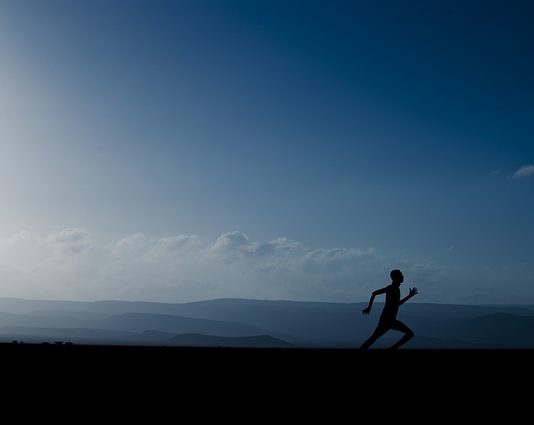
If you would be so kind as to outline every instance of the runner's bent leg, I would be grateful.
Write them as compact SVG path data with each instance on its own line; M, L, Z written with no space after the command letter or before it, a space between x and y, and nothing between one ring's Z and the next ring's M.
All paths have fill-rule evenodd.
M398 320L395 320L391 326L391 329L399 331L404 333L405 335L396 343L392 346L389 348L393 349L397 349L398 348L407 342L412 338L413 338L414 334L412 330L402 322Z
M364 342L360 348L360 349L364 350L370 347L377 339L383 335L390 329L391 329L390 326L384 324L379 322L379 323L371 336Z

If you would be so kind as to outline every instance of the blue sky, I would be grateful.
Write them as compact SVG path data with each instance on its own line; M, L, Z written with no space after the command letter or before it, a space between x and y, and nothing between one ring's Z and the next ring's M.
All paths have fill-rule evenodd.
M420 301L534 302L534 274L528 269L534 253L534 174L528 166L534 164L534 59L531 53L533 7L528 2L264 1L130 1L0 0L0 138L0 197L0 233L8 251L22 230L26 243L54 245L31 258L18 253L19 274L4 270L4 293L15 296L104 298L108 296L175 300L235 296L356 301L366 298L369 289L386 281L389 267L404 267L407 280L420 286ZM151 259L137 275L164 268L165 288L145 281L123 285L119 291L92 290L90 282L70 291L56 283L67 254L71 274L62 277L83 280L87 270L117 265L111 253L125 242L142 244ZM169 237L196 237L202 252L189 262L182 251L173 269L152 251ZM300 251L286 254L284 266L263 252L279 252L279 238L298 244ZM306 254L323 265L320 272L294 275L294 264L305 264ZM101 281L136 279L128 274L133 257L128 257L122 272L95 278ZM24 271L38 265L50 286L40 287ZM212 254L223 246L239 254L239 267L227 254L215 261ZM54 244L66 237L84 249L58 249ZM183 271L197 261L198 268L188 269L188 283L183 283ZM234 283L244 275L255 283ZM202 291L194 288L197 281L206 283Z

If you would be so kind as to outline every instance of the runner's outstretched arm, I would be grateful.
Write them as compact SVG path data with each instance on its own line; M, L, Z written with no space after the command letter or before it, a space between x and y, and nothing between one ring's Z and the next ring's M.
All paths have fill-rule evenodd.
M406 297L399 301L399 306L401 305L414 296L418 293L418 291L416 287L412 287L414 288L410 288L409 293Z
M387 289L387 287L384 287L373 292L370 299L368 307L362 310L362 314L367 315L370 313L372 305L374 301L374 298L378 295L386 293Z

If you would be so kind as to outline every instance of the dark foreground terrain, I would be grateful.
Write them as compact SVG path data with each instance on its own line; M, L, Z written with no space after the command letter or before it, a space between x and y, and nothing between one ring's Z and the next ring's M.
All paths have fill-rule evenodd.
M398 382L394 386L402 385L402 381L423 380L429 385L438 381L443 382L454 381L456 385L468 385L478 382L493 382L497 379L514 379L531 383L534 376L534 349L452 349L446 350L424 349L403 349L392 351L379 349L364 351L353 349L258 348L167 347L55 344L19 344L0 344L0 355L5 373L32 373L54 375L67 375L71 378L104 376L128 379L155 378L187 380L221 379L254 381L265 380L287 383L318 380L323 379L344 381L350 385L365 382L369 386L377 385L387 387L387 380Z
M406 349L395 351L342 349L162 347L25 344L0 344L1 377L4 388L13 400L21 406L17 411L63 415L70 409L78 414L92 414L95 421L110 417L110 410L121 417L128 414L136 423L141 416L152 422L190 415L219 421L240 420L257 423L284 418L308 418L334 424L364 417L370 412L377 418L404 416L408 418L426 417L428 410L443 418L493 416L497 412L507 417L531 405L529 389L534 379L534 350L438 350ZM41 403L45 410L33 409L35 401Z

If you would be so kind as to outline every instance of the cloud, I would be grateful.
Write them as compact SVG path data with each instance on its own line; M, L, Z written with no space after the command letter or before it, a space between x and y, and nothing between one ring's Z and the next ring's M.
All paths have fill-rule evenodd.
M195 235L168 235L156 237L137 232L111 242L94 241L84 228L69 228L47 236L41 236L25 230L7 238L0 238L0 289L4 295L33 298L86 299L129 299L163 301L184 301L222 297L336 300L359 298L359 291L367 293L378 256L373 248L308 248L299 242L283 236L266 241L255 240L241 231L227 232L212 240L204 240Z
M145 235L142 233L136 233L120 239L113 247L112 250L113 254L118 255L139 255L146 251L147 247L147 241Z
M235 256L240 257L252 254L253 248L253 244L247 235L238 231L232 231L219 236L212 247L213 251L225 257L233 257Z
M51 235L49 239L60 252L68 254L77 254L82 252L89 248L90 244L88 237L88 233L85 229L79 228L67 228L56 234Z
M362 260L369 259L376 255L376 251L371 248L362 250L360 249L351 248L349 249L316 249L307 253L301 257L299 261L302 266L303 270L307 270L313 272L330 273L335 272L340 270L351 269L361 263Z
M178 235L180 236L162 237L158 239L157 244L163 251L168 252L182 252L194 249L194 248L199 246L200 240L198 236L194 235Z
M281 255L299 251L303 249L301 244L284 237L278 238L271 241L263 242L250 240L249 236L239 231L233 231L219 236L211 247L211 251L222 258L227 260L257 257L262 257L266 258L270 256Z
M522 178L534 175L534 165L526 165L521 167L514 173L513 177L516 178Z
M400 267L406 277L405 291L413 285L421 289L417 302L454 302L468 299L473 294L486 294L483 302L498 302L502 294L492 288L502 287L510 280L514 280L515 292L527 300L531 274L527 266L514 275L514 269L481 271L477 268L453 267L403 255L385 255L371 247L310 247L286 237L280 237L265 241L256 240L247 234L237 230L225 233L213 239L203 239L195 234L152 236L141 233L134 233L113 241L95 240L86 229L69 228L50 235L40 235L25 230L8 237L0 237L0 294L11 297L84 300L113 299L179 302L218 298L247 298L350 302L367 301L371 291L389 284L389 270Z

